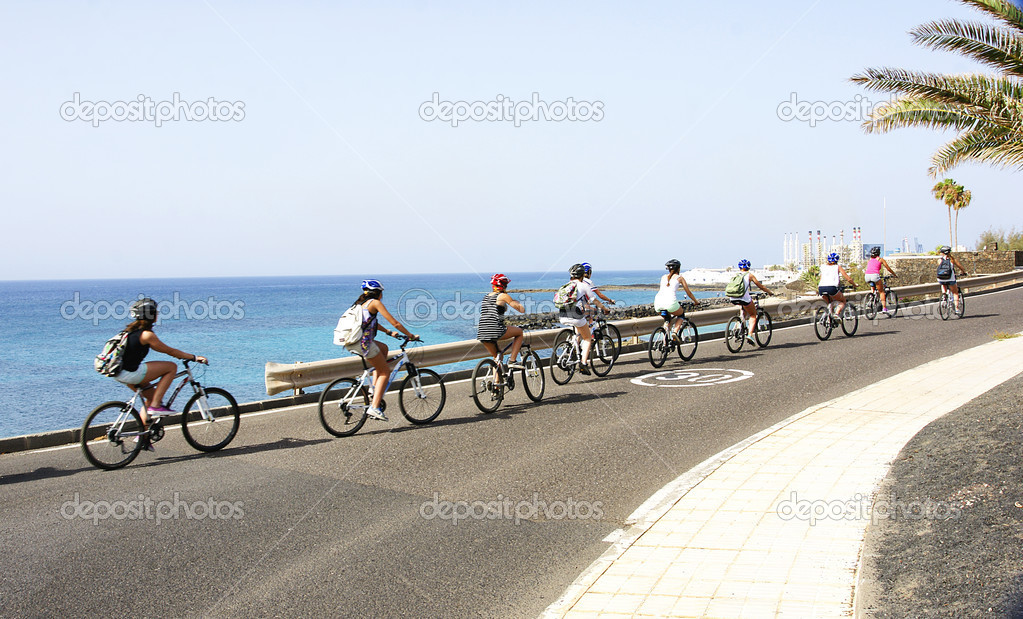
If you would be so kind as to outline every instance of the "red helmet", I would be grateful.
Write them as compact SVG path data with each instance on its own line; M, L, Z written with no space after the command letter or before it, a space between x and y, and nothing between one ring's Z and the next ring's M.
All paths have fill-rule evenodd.
M503 274L499 273L493 276L491 280L491 286L503 289L506 288L509 282L509 278Z

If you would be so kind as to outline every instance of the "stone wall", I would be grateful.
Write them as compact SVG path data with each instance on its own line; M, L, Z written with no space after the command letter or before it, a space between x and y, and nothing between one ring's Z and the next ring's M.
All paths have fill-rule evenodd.
M887 257L886 260L899 276L894 285L907 285L929 283L936 281L936 272L939 256L919 256ZM1011 271L1015 268L1015 257L1013 252L997 251L980 251L978 252L955 252L954 255L970 276L981 274L993 274Z

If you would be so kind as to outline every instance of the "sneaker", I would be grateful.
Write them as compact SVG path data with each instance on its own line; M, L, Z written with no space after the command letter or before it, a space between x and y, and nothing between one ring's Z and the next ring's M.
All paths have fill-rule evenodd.
M580 363L578 367L578 371L582 374L585 375L591 375L591 373L589 369L586 364Z
M524 370L525 368L524 364L519 361L514 361L516 362L511 362L507 364L507 369L512 370Z
M153 415L168 415L176 412L162 405L147 407L147 412Z
M154 447L149 439L148 435L144 436L137 436L133 439L132 443L137 443L141 440L143 444L141 449L145 451L154 452L155 448Z
M889 309L887 307L883 307L882 312L885 313L889 313Z
M366 414L370 417L377 420L384 421L388 421L388 420L384 413L377 408L370 407L366 409Z
M753 336L751 335L747 335L746 338L747 341L751 344L755 345L757 344Z

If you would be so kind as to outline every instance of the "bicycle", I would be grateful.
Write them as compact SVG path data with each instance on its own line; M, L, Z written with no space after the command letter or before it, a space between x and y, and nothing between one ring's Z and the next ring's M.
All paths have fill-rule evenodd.
M737 353L743 348L748 336L748 327L743 309L740 305L738 316L732 317L727 324L725 334L725 340L726 346L730 352ZM763 292L751 295L756 308L757 326L754 338L758 347L763 348L768 345L773 334L773 326L770 314L760 306L760 300L769 296Z
M961 286L958 291L958 295L954 296L947 285L942 285L942 289L941 296L939 300L939 315L943 321L948 320L950 315L954 315L958 318L962 318L965 312L965 297ZM965 277L965 272L959 276Z
M550 359L550 369L553 381L560 385L568 384L581 361L581 339L574 329L567 329L560 332L555 340ZM618 349L611 337L606 333L602 333L599 337L595 336L592 342L590 353L589 364L591 369L595 375L603 377L609 373L618 356Z
M591 329L595 340L602 334L606 333L615 343L615 361L620 354L622 344L620 331L616 326L608 322L602 312L598 312L594 318ZM610 304L614 304L613 300Z
M501 363L493 358L481 359L472 373L473 400L482 413L491 413L497 410L503 400L505 393L515 388L514 372L509 370L503 362L503 356L514 343L511 342L501 350ZM538 402L542 399L545 388L545 377L539 355L531 350L528 344L524 344L520 350L522 367L520 371L523 386L527 396L532 402Z
M125 466L135 459L147 441L156 443L164 437L164 418L178 413L155 414L149 411L141 394L154 386L148 383L133 387L134 394L127 402L113 401L104 403L89 413L82 427L80 442L86 459L97 468L112 470ZM174 379L184 377L165 404L169 408L186 385L192 386L193 394L186 404L181 415L182 433L188 444L197 450L205 452L217 451L229 444L236 435L240 424L240 412L235 398L225 389L202 386L193 374L189 364L194 361L185 360L185 369L175 375ZM145 430L139 410L135 409L138 401L151 420L150 427Z
M854 335L858 327L858 312L852 301L847 301L840 317L835 315L832 309L834 302L829 295L823 295L827 305L817 308L814 318L814 326L815 334L819 340L824 341L828 339L835 327L840 325L843 332L846 336Z
M684 312L678 316L674 316L665 310L660 312L665 321L664 325L655 329L652 333L648 345L648 355L651 365L655 368L660 368L665 362L668 356L673 350L677 350L680 358L684 361L692 360L698 346L698 331L695 324L690 321L685 315L685 310L694 307L692 303L681 303Z
M881 278L881 282L876 283L871 290L866 296L864 302L864 315L867 320L873 320L880 311L884 310L881 304L880 295L876 289L877 284L883 286L884 295L888 308L886 315L890 318L896 316L899 301L897 293L890 287L889 281L893 276L889 275Z
M416 425L426 424L435 420L442 410L446 400L446 390L442 379L435 371L418 367L410 361L406 348L411 340L403 336L399 351L388 362L395 362L384 387L385 393L402 368L407 372L398 392L400 411L409 422ZM362 359L364 370L358 378L340 378L329 383L319 397L318 412L321 423L328 433L338 437L354 435L365 423L372 393L372 368ZM379 411L384 412L386 408L386 401L381 398Z

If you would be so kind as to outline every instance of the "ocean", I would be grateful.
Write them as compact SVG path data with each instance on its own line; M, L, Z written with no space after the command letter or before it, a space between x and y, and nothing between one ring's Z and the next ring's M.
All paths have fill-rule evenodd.
M359 295L362 276L275 277L38 281L0 282L0 340L5 354L0 355L0 438L80 426L88 413L100 403L130 397L129 389L93 371L93 359L106 341L128 323L127 308L142 295L159 301L161 319L154 330L168 346L210 358L209 367L195 366L203 384L227 388L240 403L268 399L264 386L264 364L269 361L287 363L338 358L349 354L332 343L332 332L339 316ZM472 274L377 275L385 288L383 301L390 311L428 345L475 338L479 299L490 290L489 278ZM516 292L531 289L554 289L568 279L561 273L510 273L509 293L523 302L527 311L552 311L552 292ZM654 284L664 271L595 272L594 282L600 285ZM607 290L606 295L627 305L653 302L652 289ZM146 360L160 360L167 357L152 350Z

